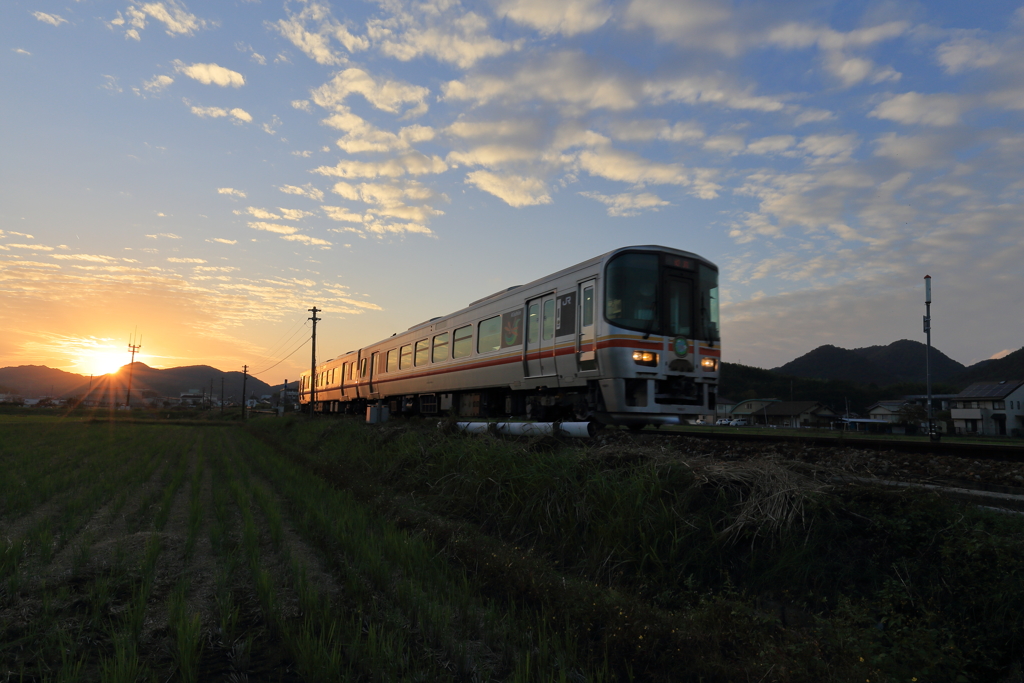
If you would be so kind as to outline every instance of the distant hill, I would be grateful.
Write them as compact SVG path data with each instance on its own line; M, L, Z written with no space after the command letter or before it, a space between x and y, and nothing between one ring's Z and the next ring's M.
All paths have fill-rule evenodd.
M885 346L873 346L849 350L830 345L821 346L782 366L775 368L771 372L797 377L848 381L866 385L873 384L881 386L910 382L925 382L926 345L916 341L900 340ZM933 382L951 382L967 370L965 366L951 359L933 346L930 353L931 377Z
M995 381L1007 379L1024 379L1024 347L1002 358L985 360L968 367L955 378L957 383L966 385L981 381Z
M49 367L28 365L24 366L0 368L0 384L27 398L43 396L64 397L84 395L92 388L93 394L125 396L129 376L129 365L125 365L118 372L91 378ZM212 379L214 396L219 397L223 377L225 397L232 396L236 401L241 400L243 373L235 371L224 372L210 366L203 365L161 369L152 368L139 361L131 365L133 395L176 396L191 390L209 391ZM257 397L280 390L281 384L274 387L250 375L246 385L246 392Z

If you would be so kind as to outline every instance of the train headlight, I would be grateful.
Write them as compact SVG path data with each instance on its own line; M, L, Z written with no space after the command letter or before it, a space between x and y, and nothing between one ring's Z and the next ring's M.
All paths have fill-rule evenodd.
M658 362L658 354L653 352L647 351L635 350L632 355L634 362L640 365L649 366L656 366Z
M718 363L717 359L710 357L705 357L701 359L701 366L704 370L709 371L716 371L718 368Z

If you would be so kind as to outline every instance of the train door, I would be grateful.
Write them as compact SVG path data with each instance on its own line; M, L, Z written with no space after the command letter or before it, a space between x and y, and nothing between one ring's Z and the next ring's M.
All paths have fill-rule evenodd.
M578 370L582 372L597 370L595 328L596 305L595 298L596 287L594 279L578 284L579 315L578 342L577 352Z
M528 301L527 308L526 343L525 347L526 361L526 377L541 377L556 375L554 351L555 327L555 297L553 293Z
M368 382L369 384L368 393L371 398L377 392L377 388L375 385L376 375L378 370L379 354L378 352L372 352L368 365Z

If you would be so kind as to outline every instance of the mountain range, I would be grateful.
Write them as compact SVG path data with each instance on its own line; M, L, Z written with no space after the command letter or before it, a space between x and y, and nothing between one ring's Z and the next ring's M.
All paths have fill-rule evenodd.
M91 391L120 397L126 393L130 366L133 395L174 396L193 390L210 392L212 379L213 396L220 397L222 377L225 396L239 400L242 393L243 372L227 372L205 365L158 369L137 362L123 367L117 372L93 378L48 367L31 365L0 368L0 392L30 397L46 396L59 397L81 396ZM900 384L925 384L925 344L910 340L900 340L887 345L848 349L830 345L821 346L777 368L765 370L723 363L722 395L740 394L740 386L730 386L742 374L759 384L793 378L842 381L858 385L883 387ZM950 358L933 347L930 357L932 383L959 390L974 382L1024 378L1024 347L1002 358L985 360L968 367ZM246 394L258 396L279 392L282 384L270 385L250 375L247 380ZM289 382L289 388L295 388L295 382Z
M133 396L157 396L176 397L189 391L210 392L212 384L213 397L220 398L222 386L225 398L232 397L236 401L241 400L243 385L243 372L225 372L206 365L189 366L163 369L151 368L140 361L124 366L115 373L93 377L81 375L43 366L30 365L0 368L0 393L10 393L28 397L50 396L56 398L60 397L83 396L90 393L95 396L119 396L122 401L127 391L130 370ZM245 390L248 395L258 397L280 391L282 384L272 385L250 375L246 381ZM294 388L295 382L289 382L289 387Z
M830 345L821 346L771 371L781 375L814 379L841 380L861 384L882 386L904 383L924 383L926 375L926 345L916 341L900 340L887 345L848 349ZM1024 379L1024 347L1000 359L988 359L967 367L952 359L933 347L929 357L931 382L963 387L977 381L1009 379Z

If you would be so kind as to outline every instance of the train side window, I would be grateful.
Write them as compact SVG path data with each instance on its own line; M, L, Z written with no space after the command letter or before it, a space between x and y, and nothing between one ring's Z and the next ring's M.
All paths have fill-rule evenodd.
M416 366L426 365L429 360L429 340L425 339L416 342L415 347L414 362Z
M478 330L477 353L484 353L499 350L501 341L501 316L496 316L482 321L478 325Z
M583 319L582 326L586 327L593 324L594 316L594 287L585 287L583 294Z
M436 363L446 361L449 356L449 333L445 332L445 333L437 335L433 338L433 343L432 362Z
M469 325L456 329L453 336L452 357L456 359L470 356L472 353L472 325Z
M542 340L547 341L553 339L555 327L555 300L552 298L544 301L543 306L543 317Z
M398 369L398 362L399 358L398 353L398 349L392 349L387 352L385 372L392 372Z
M360 374L359 372L361 378L365 378L367 374L367 359L363 357L360 361Z
M539 304L534 303L529 306L527 324L528 345L536 345L539 341Z
M412 345L406 345L401 347L399 365L400 369L406 369L411 368L413 364Z
M340 378L341 382L344 383L346 376L348 365L348 363L343 363L341 367Z

